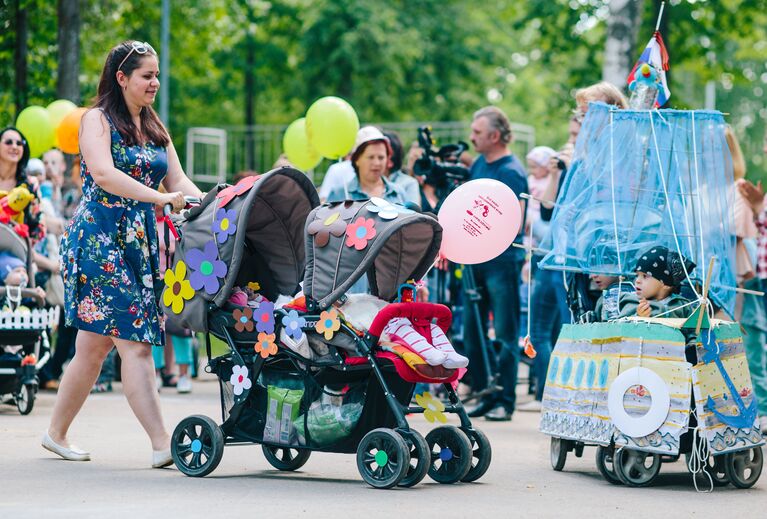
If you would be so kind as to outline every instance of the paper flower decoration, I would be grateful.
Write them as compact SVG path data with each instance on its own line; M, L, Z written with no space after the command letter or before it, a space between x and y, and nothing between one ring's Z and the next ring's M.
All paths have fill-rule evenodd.
M349 247L353 247L357 250L363 250L367 245L369 240L375 237L377 232L374 227L375 223L373 219L365 219L364 217L360 217L353 223L348 225L346 229L346 245Z
M343 235L347 228L347 222L342 219L340 212L330 212L325 218L320 215L326 210L322 208L316 215L315 219L309 226L307 230L309 234L314 236L314 242L317 247L324 247L329 242L330 234L339 237Z
M247 307L243 309L245 310L235 309L232 315L235 321L235 330L239 332L247 331L252 333L254 326L254 324L252 320L253 312L251 308Z
M248 368L243 365L234 365L232 369L232 374L229 381L233 387L233 393L238 396L242 394L243 391L251 388L252 383L249 377Z
M226 264L218 259L218 250L215 242L212 240L206 243L203 250L195 249L191 249L188 254L186 259L193 272L190 277L191 286L196 290L204 288L206 293L210 294L214 294L219 290L220 284L217 278L224 278L227 273L227 268Z
M277 353L278 349L275 343L275 334L268 334L263 332L258 334L258 342L255 344L254 349L256 353L259 353L262 358L266 358Z
M254 281L252 282L248 282L247 284L247 288L250 289L255 292L259 290L261 288L259 283Z
M214 221L212 226L212 230L216 235L219 244L226 242L229 236L235 234L237 228L236 223L236 212L234 209L228 210L224 208L219 208L216 212Z
M274 333L275 320L274 317L274 303L267 301L263 301L255 311L253 314L254 321L256 322L256 327L257 331L269 334Z
M435 398L428 392L425 392L419 395L416 395L416 401L418 405L424 409L424 416L426 420L432 423L436 421L443 423L447 423L447 418L444 413L445 407L441 401Z
M234 185L228 187L217 194L215 198L220 199L220 203L219 207L222 208L226 206L232 199L245 193L251 189L254 184L262 175L252 175L244 178Z
M378 197L372 197L369 204L366 206L368 211L378 214L379 217L385 220L392 220L397 218L401 214L406 214L413 213L413 211L401 206L396 205Z
M190 283L186 278L187 269L186 264L182 261L177 262L175 269L166 269L164 276L164 283L166 287L163 294L163 302L166 307L170 307L174 314L178 314L183 310L186 300L190 300L196 294Z
M316 329L318 333L323 333L326 340L330 340L334 335L335 331L339 330L341 325L339 315L336 309L332 309L330 310L321 312L320 318L316 325Z
M303 337L304 333L301 327L306 326L306 319L298 314L297 310L290 310L287 315L283 317L282 324L285 329L287 335L298 341Z

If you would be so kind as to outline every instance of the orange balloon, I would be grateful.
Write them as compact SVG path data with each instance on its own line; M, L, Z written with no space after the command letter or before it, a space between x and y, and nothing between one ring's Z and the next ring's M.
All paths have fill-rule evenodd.
M82 117L88 108L76 108L62 119L56 131L56 135L59 146L62 151L69 154L75 154L79 153L79 139L78 135L80 124Z

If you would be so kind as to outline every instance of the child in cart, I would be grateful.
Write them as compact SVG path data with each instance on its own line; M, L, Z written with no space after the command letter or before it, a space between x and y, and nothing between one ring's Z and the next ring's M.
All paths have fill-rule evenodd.
M619 277L599 274L591 275L592 282L603 292L594 309L593 319L598 322L604 322L628 316L682 318L689 317L692 310L687 299L678 294L686 278L694 269L696 265L681 255L662 246L654 246L641 255L635 267L636 277L634 283L635 291L623 287Z
M29 280L29 276L24 262L9 251L0 251L0 274L1 286L12 287L10 286L25 288ZM45 298L45 291L40 287L33 288L41 298Z

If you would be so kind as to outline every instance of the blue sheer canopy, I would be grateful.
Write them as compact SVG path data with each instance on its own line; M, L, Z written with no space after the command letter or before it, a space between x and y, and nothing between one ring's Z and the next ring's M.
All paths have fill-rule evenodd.
M550 251L539 264L546 269L633 276L638 256L655 245L663 245L693 261L697 266L688 276L699 287L706 278L710 257L716 258L711 279L710 297L732 315L735 303L735 241L732 210L733 182L732 160L725 136L725 122L722 113L713 111L643 110L623 110L601 103L591 103L576 143L576 149L552 218L550 242L541 245Z

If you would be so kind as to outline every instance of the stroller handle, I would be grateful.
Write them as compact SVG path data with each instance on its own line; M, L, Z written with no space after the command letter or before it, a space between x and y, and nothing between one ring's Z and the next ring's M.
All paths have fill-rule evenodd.
M377 343L384 328L391 319L398 317L408 318L412 321L437 319L437 324L446 334L452 322L452 314L450 310L447 306L440 304L420 302L412 302L410 303L393 303L388 305L378 312L371 325L367 334L370 339L376 339L372 342Z
M200 205L202 200L198 197L190 196L183 196L186 204L185 208L187 209L191 207ZM170 216L173 212L173 206L170 204L166 204L163 208L163 216Z

